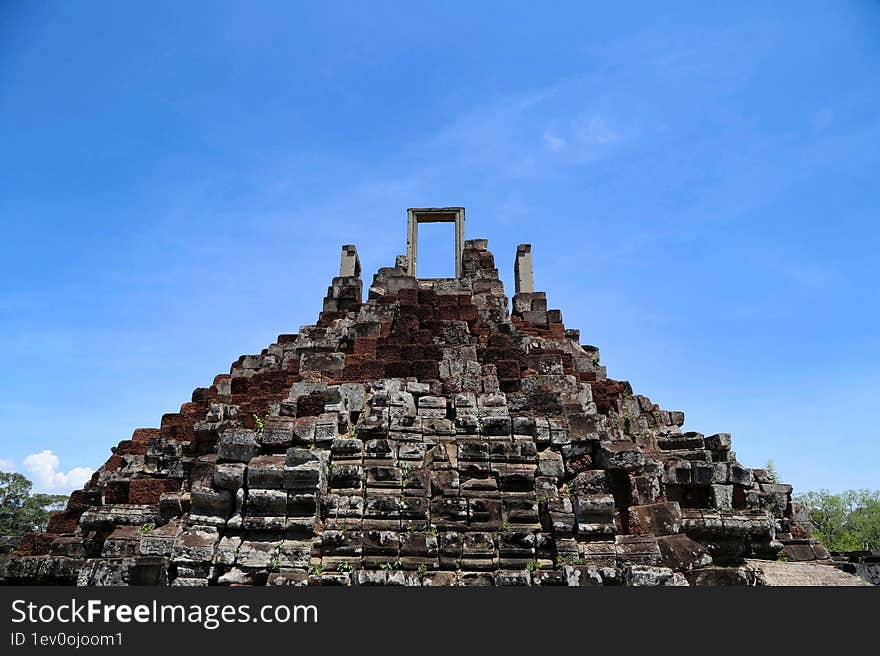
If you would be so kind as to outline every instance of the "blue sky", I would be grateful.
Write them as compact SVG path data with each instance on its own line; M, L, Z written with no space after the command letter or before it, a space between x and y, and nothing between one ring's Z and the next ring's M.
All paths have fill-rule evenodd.
M0 349L0 464L27 472L41 489L67 491L138 426L152 426L243 353L258 352L280 334L314 321L344 242L357 244L367 277L405 250L405 207L460 204L467 208L467 237L488 237L509 289L516 243L533 243L536 283L587 343L599 345L608 371L667 408L685 410L689 430L732 432L739 459L754 468L773 458L781 475L799 489L880 487L878 308L880 169L880 3L854 2L634 4L622 11L606 3L289 3L41 3L9 0L0 4ZM420 273L448 274L452 266L451 233L434 226L420 240Z

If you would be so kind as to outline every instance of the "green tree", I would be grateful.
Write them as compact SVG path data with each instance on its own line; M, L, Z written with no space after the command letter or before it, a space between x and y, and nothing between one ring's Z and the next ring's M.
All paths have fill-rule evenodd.
M795 501L809 508L815 536L831 551L842 551L880 549L880 491L858 490L848 490L834 495L826 490L808 492L795 497Z
M45 531L50 515L64 507L67 497L62 495L32 494L32 483L23 474L0 472L0 535L20 535L29 531Z
M779 483L780 481L778 473L776 469L774 461L769 458L765 466L765 470L767 471L771 481L774 483Z
M880 549L880 491L870 492L863 489L858 506L849 514L849 525L853 534L861 544L860 549L871 550Z

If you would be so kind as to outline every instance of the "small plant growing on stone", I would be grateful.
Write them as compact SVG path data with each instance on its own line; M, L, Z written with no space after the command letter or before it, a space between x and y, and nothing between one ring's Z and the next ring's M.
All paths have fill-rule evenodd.
M143 536L156 528L155 522L149 522L140 526L138 533Z
M561 568L565 566L573 566L582 565L583 561L579 557L571 556L564 558L558 555L555 561L555 568Z
M320 564L315 565L311 565L308 570L310 575L320 576L324 570L324 566Z
M541 565L538 560L533 560L527 564L525 570L528 572L533 572L537 571L541 569Z
M350 562L344 561L337 564L337 571L344 572L349 572L353 571L353 566Z
M256 430L258 434L262 433L264 429L264 419L255 413L252 415L254 420Z
M435 537L438 536L439 532L436 526L430 526L427 528L427 532L431 534L431 535Z
M280 556L277 553L272 559L269 566L270 570L275 571L280 570L281 564Z
M420 576L424 576L426 574L427 570L427 565L423 563L418 566L417 571Z
M504 521L503 523L502 521L502 530L507 531L511 529L511 525L508 521Z

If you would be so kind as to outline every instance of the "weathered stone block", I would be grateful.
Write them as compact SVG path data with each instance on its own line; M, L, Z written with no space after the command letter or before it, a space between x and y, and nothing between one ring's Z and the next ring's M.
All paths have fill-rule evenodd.
M284 479L286 456L282 455L264 455L255 457L248 462L247 473L247 482L249 488L281 488L284 483Z
M566 586L573 587L599 586L603 585L603 580L597 568L590 566L578 566L566 565L562 569Z
M313 493L324 489L326 478L326 466L323 459L315 452L303 448L295 447L288 450L285 457L285 463L283 471L283 488L300 493Z
M597 464L604 469L615 469L632 470L641 467L644 463L644 457L641 451L635 444L630 441L623 441L619 442L602 442L597 450L596 457Z
M227 461L247 463L256 455L258 449L258 445L255 431L240 429L224 431L221 435L217 447L217 452L218 458L222 461Z
M615 539L615 552L617 560L622 564L633 564L656 565L661 561L661 555L656 537L649 535L618 535Z
M538 454L538 476L560 477L564 476L565 470L562 456L558 453L548 449Z
M480 431L483 435L490 436L502 436L506 437L511 435L511 421L509 417L493 416L480 418Z
M675 584L675 578L671 569L664 567L655 567L643 565L629 565L624 569L623 576L624 585L637 587L644 586L666 586Z
M219 541L219 534L216 528L205 526L201 527L190 527L181 532L174 541L172 549L172 560L184 563L199 563L210 562L213 558L215 547Z
M219 463L214 470L214 480L213 478L214 487L229 490L234 492L243 486L244 476L246 469L246 465L242 463Z
M580 495L573 497L573 504L575 517L578 525L607 524L613 523L615 509L613 496L609 494L594 494L592 495Z
M288 447L292 445L294 441L294 427L295 419L288 417L271 417L264 420L263 429L259 434L259 440L262 445L271 448L277 448Z
M720 510L729 511L733 509L733 493L734 487L731 485L712 485L711 490L712 506Z
M283 517L286 515L288 498L287 491L279 489L268 489L254 488L248 490L246 497L246 511L249 515L266 516L278 516Z
M665 567L678 571L687 571L702 567L709 567L712 563L712 559L707 549L701 544L684 535L668 535L657 538L661 554L661 564Z
M628 510L628 528L631 533L636 534L671 535L677 533L681 530L682 520L681 510L677 502L669 502L638 506L631 506Z
M714 451L725 451L731 449L731 435L728 433L719 433L717 434L711 435L705 438L707 448Z
M128 497L129 497L129 503L140 505L147 505L158 504L161 496L166 490L166 480L162 479L142 478L136 478L131 481Z
M236 556L236 564L245 568L261 568L265 569L276 566L279 561L278 551L279 541L255 540L244 540L239 547Z
M526 571L506 570L499 570L495 572L494 581L494 586L526 586L531 585L531 577L530 573Z
M685 572L685 577L691 586L748 586L754 584L755 577L746 572L744 568L736 567L713 567L706 569L696 569Z
M192 488L191 495L191 512L196 515L212 515L222 517L226 517L232 513L235 503L235 499L233 493L229 490L200 486Z

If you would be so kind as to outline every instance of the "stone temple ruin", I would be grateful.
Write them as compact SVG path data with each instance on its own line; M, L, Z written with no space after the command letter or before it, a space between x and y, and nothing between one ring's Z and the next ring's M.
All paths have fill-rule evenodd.
M534 290L531 245L519 245L515 258L516 290L510 305L486 239L464 240L464 208L409 209L407 254L375 273L365 302L356 247L343 245L340 275L331 281L317 323L282 336L259 354L242 356L209 386L197 389L179 411L163 415L159 428L138 428L50 522L47 532L27 534L0 568L7 584L336 585L762 585L761 561L828 561L828 552L811 537L808 519L791 501L791 486L774 482L766 471L742 466L731 449L731 435L683 432L684 413L664 409L607 374L596 347L581 344L579 332L565 327L560 309L549 309L546 292ZM417 278L417 235L420 222L455 222L456 278Z

